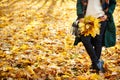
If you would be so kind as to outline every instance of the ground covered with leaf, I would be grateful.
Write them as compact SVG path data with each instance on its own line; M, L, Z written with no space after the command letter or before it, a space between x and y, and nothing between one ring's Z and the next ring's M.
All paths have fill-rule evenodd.
M0 80L119 80L120 78L120 0L117 4L116 10L115 10L114 14L117 32L116 34L117 36L117 42L115 46L110 48L103 48L102 55L101 59L102 58L105 62L104 66L107 72L103 74L91 73L89 68L91 64L90 63L90 59L85 50L81 42L77 46L73 46L73 44L75 36L71 35L70 31L72 22L76 19L76 1L68 0L35 0L0 0Z

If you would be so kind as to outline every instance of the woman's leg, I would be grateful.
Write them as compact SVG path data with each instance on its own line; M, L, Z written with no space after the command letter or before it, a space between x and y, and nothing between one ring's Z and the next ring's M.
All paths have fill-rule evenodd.
M106 26L106 21L102 22L101 22L100 35L97 35L94 39L94 46L95 52L98 58L99 60L100 58L102 49L102 45L103 41L102 43L103 39L103 38Z
M93 63L97 64L98 62L98 58L96 54L92 44L91 41L91 36L83 36L82 34L81 39L81 40L88 54L89 55L92 62Z

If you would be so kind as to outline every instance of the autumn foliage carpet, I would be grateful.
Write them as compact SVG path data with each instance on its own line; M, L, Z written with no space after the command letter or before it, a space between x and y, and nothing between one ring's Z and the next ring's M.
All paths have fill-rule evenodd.
M73 46L74 38L75 36L71 35L70 31L72 22L76 19L76 0L75 1L69 0L0 0L0 80L119 80L120 78L120 0L117 4L116 10L115 10L114 14L117 32L116 34L117 36L117 42L115 46L110 48L103 48L102 55L101 59L102 58L105 62L104 66L107 72L103 74L91 73L89 68L91 64L90 65L90 60L81 42L77 46Z

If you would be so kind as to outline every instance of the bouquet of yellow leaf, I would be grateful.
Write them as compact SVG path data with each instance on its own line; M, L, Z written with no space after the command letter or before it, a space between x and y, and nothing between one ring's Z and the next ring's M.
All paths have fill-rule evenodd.
M78 25L79 27L78 26L78 31L79 31L81 35L87 36L91 35L92 37L96 37L94 36L99 35L100 31L100 23L99 25L100 20L92 16L86 16L81 23L80 21Z

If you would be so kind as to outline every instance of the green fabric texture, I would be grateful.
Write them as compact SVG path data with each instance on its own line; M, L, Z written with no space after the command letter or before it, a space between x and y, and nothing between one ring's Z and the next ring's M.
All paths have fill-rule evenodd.
M106 47L111 47L115 45L116 41L116 29L113 19L112 19L108 21L107 22L107 27L105 33L104 37L105 35L104 40L105 41L104 44ZM111 14L111 18L114 18L112 16ZM111 20L112 20L112 21L111 22Z
M81 0L77 0L77 15L82 14L83 14L82 7Z

